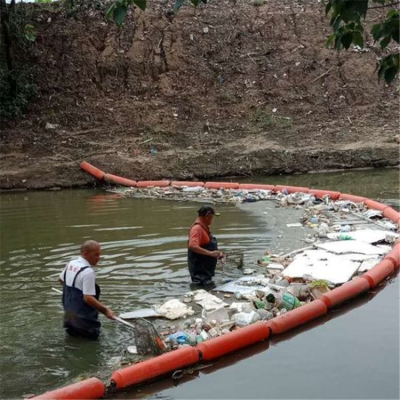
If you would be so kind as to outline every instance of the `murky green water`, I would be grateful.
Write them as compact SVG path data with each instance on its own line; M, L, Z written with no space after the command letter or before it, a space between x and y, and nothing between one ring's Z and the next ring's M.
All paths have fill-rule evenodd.
M189 277L186 266L187 230L195 216L199 204L117 198L100 190L76 190L56 192L6 193L0 195L1 249L0 280L1 398L17 398L25 393L40 393L72 382L82 376L97 376L106 379L112 370L110 359L121 354L131 340L131 331L103 318L103 332L99 342L88 342L66 337L61 325L62 311L59 295L52 291L60 271L68 260L77 255L81 242L88 238L94 238L102 244L102 258L96 270L97 280L102 287L102 301L118 313L148 306L188 291ZM171 398L399 398L399 281L397 277L375 296L364 297L350 307L344 308L317 323L313 329L300 330L271 344L261 344L229 357L187 378L187 383L174 387L168 379L136 391L119 394L118 399L145 396ZM396 170L369 171L267 178L253 180L331 189L378 198L397 199L399 191L399 176ZM222 214L213 230L224 249L245 249L247 261L255 260L270 244L273 236L257 218L232 205L221 205Z

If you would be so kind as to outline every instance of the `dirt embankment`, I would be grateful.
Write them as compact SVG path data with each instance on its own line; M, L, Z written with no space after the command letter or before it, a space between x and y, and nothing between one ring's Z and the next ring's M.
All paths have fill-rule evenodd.
M39 98L32 103L25 117L17 122L2 122L0 188L26 188L65 187L90 184L93 180L78 169L79 162L84 159L108 172L135 179L175 178L190 179L218 176L303 172L312 170L394 165L398 163L398 146L396 142L398 123L398 94L394 87L378 84L374 71L379 49L372 46L372 38L367 35L367 51L335 52L323 46L330 29L320 4L315 1L267 1L259 7L248 2L218 0L198 9L184 7L175 17L160 3L152 3L146 12L135 11L129 15L124 29L120 31L104 20L104 11L86 11L68 19L62 12L49 10L36 13L34 25L39 33L34 48L39 86Z

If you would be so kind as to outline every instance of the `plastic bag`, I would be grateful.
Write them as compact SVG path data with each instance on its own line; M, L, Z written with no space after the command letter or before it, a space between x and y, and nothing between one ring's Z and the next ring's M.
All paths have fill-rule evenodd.
M234 319L236 326L241 327L243 327L254 323L260 320L261 319L260 315L256 312L252 311L248 313L242 312L234 315Z

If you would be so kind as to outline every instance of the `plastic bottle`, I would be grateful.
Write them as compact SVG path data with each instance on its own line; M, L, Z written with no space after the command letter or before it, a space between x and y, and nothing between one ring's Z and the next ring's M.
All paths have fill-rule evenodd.
M198 344L204 341L204 340L203 336L199 334L199 335L196 336L196 343Z
M354 239L350 236L345 234L339 234L338 237L339 240L352 240Z
M264 302L256 298L254 300L253 298L253 303L256 309L264 309L265 307L265 306Z
M187 336L184 332L180 331L177 332L168 336L169 340L174 344L187 344L189 341Z
M269 256L265 255L263 256L261 256L263 257L256 262L260 265L267 266L269 263L270 265L271 260Z
M181 328L185 330L189 328L191 324L192 323L188 320L189 321L186 321L181 324Z
M212 338L216 337L218 336L218 332L215 328L211 328L208 332L208 335Z
M342 226L342 227L340 231L343 232L350 232L351 230L351 229L350 225L346 225Z
M196 322L196 324L195 329L197 334L200 335L201 331L203 330L203 326L202 322Z
M322 222L319 226L317 230L317 233L319 237L326 237L326 236L329 232L330 231L329 227L326 223Z
M203 341L208 340L210 338L208 334L205 330L203 330L200 335L202 337Z
M239 300L243 299L243 297L242 293L238 292L235 292L234 295L237 300Z
M195 330L192 330L188 332L186 336L187 336L187 343L193 346L194 345L196 345L196 340L197 334Z
M267 302L274 303L276 307L280 310L284 309L288 310L288 311L298 307L302 305L301 304L297 297L296 297L289 293L278 293L274 294L269 294L266 298Z
M275 316L272 313L272 312L262 309L259 309L256 311L263 321L264 320L269 320L273 318Z
M308 285L300 284L292 284L292 285L288 287L288 292L292 294L293 296L297 297L300 301L304 301L309 297L310 293Z

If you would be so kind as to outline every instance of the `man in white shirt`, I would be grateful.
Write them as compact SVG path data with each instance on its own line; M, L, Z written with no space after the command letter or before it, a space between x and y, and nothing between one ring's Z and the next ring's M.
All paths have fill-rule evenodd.
M76 259L69 262L59 276L59 281L63 286L63 293L62 300L65 312L64 319L64 326L68 334L75 336L80 336L92 339L97 339L100 333L100 328L101 324L98 318L98 311L102 312L108 319L114 319L114 313L99 301L100 292L100 288L95 282L95 274L92 266L96 265L100 258L100 246L96 241L88 240L83 243L81 247L81 256Z

